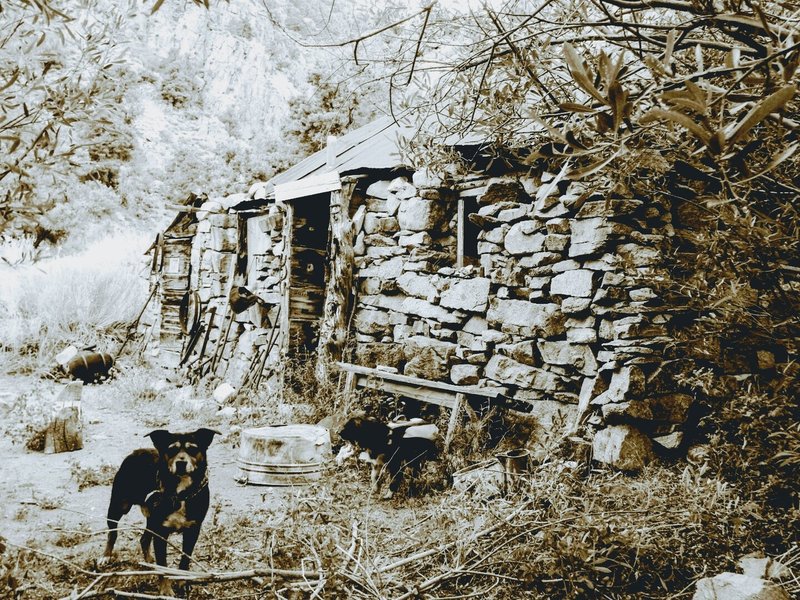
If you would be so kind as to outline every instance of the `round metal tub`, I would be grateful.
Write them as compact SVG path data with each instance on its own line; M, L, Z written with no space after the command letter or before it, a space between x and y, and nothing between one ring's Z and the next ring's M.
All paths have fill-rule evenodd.
M247 429L242 431L240 443L238 481L253 485L276 486L289 486L310 484L320 479L323 464L331 458L331 445L329 432L326 428L314 425L283 425Z

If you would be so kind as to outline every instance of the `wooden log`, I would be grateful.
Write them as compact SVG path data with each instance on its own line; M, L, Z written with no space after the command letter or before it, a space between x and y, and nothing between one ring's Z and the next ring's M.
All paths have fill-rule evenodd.
M45 432L45 439L44 452L48 454L79 450L83 448L82 427L80 405L83 384L79 382L71 382L62 389L55 402L60 407L53 416Z
M279 204L284 210L284 224L282 235L285 246L281 261L280 274L281 284L282 300L280 313L281 353L282 358L288 356L290 352L290 303L291 263L293 250L291 241L293 238L293 231L294 209L291 203ZM283 388L283 382L281 382L281 388Z
M353 245L354 239L353 224L349 216L350 202L358 179L353 178L344 179L342 191L331 192L330 239L330 255L325 297L320 327L316 371L317 380L324 383L330 378L329 366L334 362L340 360L347 335L347 316L352 294L354 255Z
M45 447L44 452L48 454L75 451L83 448L82 427L79 414L79 409L76 407L64 407L58 411L48 425L45 435Z

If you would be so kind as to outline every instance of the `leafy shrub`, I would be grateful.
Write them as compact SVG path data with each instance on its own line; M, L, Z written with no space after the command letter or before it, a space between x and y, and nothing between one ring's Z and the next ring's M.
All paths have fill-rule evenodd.
M173 50L163 61L157 71L162 74L159 86L161 98L175 108L186 108L192 105L199 105L202 101L202 87L201 70L202 66L195 61L189 56L179 54Z

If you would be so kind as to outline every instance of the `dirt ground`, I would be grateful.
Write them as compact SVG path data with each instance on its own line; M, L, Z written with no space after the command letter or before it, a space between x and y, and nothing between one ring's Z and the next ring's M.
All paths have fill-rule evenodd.
M195 554L196 558L215 570L253 568L264 554L264 533L283 521L291 507L320 492L316 487L279 488L240 485L236 482L238 449L235 418L220 418L212 401L204 407L202 397L186 400L189 390L175 390L176 404L150 402L143 406L136 406L122 400L114 382L84 387L82 397L83 449L71 453L46 454L25 449L26 434L18 422L28 417L20 406L20 395L39 399L43 405L51 404L64 384L17 377L0 380L0 416L4 433L0 438L0 534L12 549L34 549L47 562L92 570L103 549L105 537L105 518L113 473L126 455L137 447L149 447L149 439L142 437L157 427L183 432L207 425L221 432L208 451L212 503ZM144 525L144 519L135 506L123 520L121 534L116 547L116 562L135 569L141 559L136 528ZM70 588L69 573L54 578L52 572L47 581L35 581L23 598L60 597L52 594L68 594ZM170 551L171 564L177 562L177 552Z

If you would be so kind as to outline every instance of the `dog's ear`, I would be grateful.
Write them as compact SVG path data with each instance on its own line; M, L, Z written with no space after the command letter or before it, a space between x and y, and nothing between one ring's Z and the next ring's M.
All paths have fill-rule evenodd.
M150 437L155 448L160 452L165 449L173 438L173 434L166 430L160 429L159 430L155 430L145 435L145 437Z
M214 435L220 435L220 432L210 429L204 428L200 428L193 434L198 443L202 448L206 449L209 447L213 440Z

